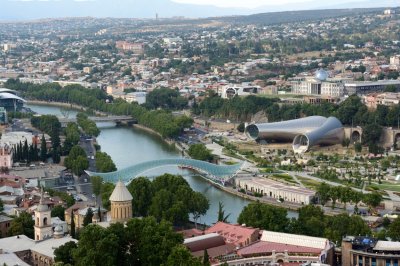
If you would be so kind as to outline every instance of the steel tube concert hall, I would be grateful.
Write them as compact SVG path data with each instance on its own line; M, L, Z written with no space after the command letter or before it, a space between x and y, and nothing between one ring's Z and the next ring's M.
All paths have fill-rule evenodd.
M279 122L258 124L249 125L246 129L247 136L255 140L280 141L284 141L293 142L292 146L295 153L303 153L308 151L313 145L332 145L342 143L344 136L344 131L342 123L335 117L310 116L310 117L303 118Z

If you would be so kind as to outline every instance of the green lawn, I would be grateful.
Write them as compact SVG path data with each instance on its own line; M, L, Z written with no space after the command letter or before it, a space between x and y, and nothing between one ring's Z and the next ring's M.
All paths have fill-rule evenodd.
M399 185L393 184L375 184L374 182L373 187L379 188L379 190L387 190L391 191L400 192L400 183Z
M316 189L321 183L317 181L310 179L298 176L297 175L298 180L307 188L314 190L316 190Z
M287 174L273 174L271 177L271 178L283 181L294 184L298 184L297 183L293 178L293 177Z

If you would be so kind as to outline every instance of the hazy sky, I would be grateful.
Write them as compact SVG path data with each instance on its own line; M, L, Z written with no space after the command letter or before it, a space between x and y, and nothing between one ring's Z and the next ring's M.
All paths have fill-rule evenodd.
M172 1L181 3L200 4L206 4L218 6L223 7L249 7L253 8L258 7L265 5L279 5L293 3L304 3L312 1L313 0L278 0L280 1L274 0L174 0ZM336 1L331 2L336 4L339 3L354 2L363 1L361 0L336 0Z

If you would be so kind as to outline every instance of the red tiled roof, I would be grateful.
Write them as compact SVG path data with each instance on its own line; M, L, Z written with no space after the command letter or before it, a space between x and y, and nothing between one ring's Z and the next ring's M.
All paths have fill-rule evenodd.
M199 236L204 234L203 231L193 228L194 229L189 229L180 231L177 233L179 233L183 234L184 238L188 238L196 236Z
M225 245L219 246L207 249L207 252L210 258L214 258L234 253L234 252L236 249L235 245L231 244L227 244ZM204 250L202 250L200 251L192 252L192 255L196 257L202 257L204 254Z
M255 254L259 254L273 252L271 251L275 250L275 252L282 252L286 251L290 253L309 253L320 254L321 250L319 249L307 247L285 244L270 242L263 241L259 241L248 246L240 249L238 250L238 254L242 256L249 256Z
M224 237L227 243L237 244L242 242L249 238L255 233L259 231L259 229L257 228L246 227L239 225L234 225L226 223L220 222L216 223L216 224L205 231L206 234L213 233L217 233Z

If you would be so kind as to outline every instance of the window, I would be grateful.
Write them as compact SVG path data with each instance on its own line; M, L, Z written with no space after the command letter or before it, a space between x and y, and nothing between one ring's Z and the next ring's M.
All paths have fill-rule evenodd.
M388 266L391 266L391 259L386 259L386 264L384 265Z
M372 258L371 261L371 266L377 266L376 263L376 258Z
M393 262L393 266L399 266L398 259L394 259Z
M363 257L359 256L358 263L359 261L358 265L360 266L363 266Z

